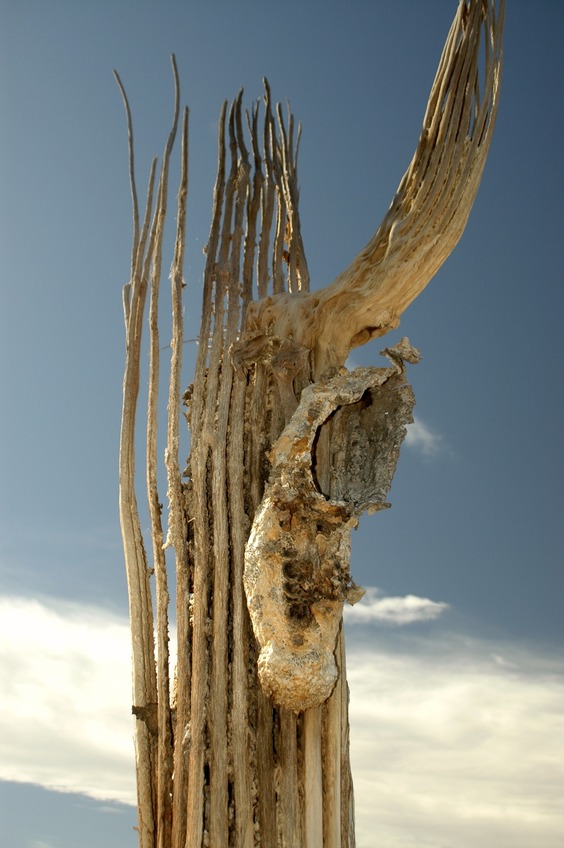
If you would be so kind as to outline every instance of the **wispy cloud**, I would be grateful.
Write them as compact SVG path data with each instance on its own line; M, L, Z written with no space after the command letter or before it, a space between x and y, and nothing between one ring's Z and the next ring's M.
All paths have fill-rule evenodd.
M444 447L444 441L442 436L438 433L434 431L419 418L414 415L414 421L407 426L407 432L405 440L405 444L409 447L419 451L427 458L435 457Z
M48 788L83 793L96 798L134 803L129 630L125 620L95 607L58 601L46 603L19 597L0 597L0 688L3 700L0 716L0 779L36 783Z
M564 822L561 799L564 788L564 765L560 754L564 745L564 668L539 651L523 651L513 645L445 633L444 627L431 628L424 639L409 629L376 628L372 631L347 626L349 683L351 690L351 739L357 813L357 843L360 848L372 848L375 836L387 848L528 848L532 845L560 848ZM0 779L34 782L48 788L65 789L98 798L134 803L135 793L130 709L129 630L125 620L98 609L77 604L41 602L23 598L0 598L0 659L4 700L0 716ZM372 589L367 598L368 622L401 621L404 615L436 617L445 605L419 598L386 599Z
M412 423L408 425L405 440L405 444L411 448L420 452L425 458L429 459L436 456L439 452L445 448L443 436L424 423L419 417L414 415L414 419ZM350 355L346 362L346 367L351 371L360 366Z
M364 597L354 606L345 606L344 614L347 624L363 624L378 622L396 625L405 625L414 623L434 620L448 608L448 604L413 595L399 596L383 596L379 589L375 587L367 587Z
M420 643L414 638L401 652L349 645L348 671L351 694L351 734L359 848L373 848L375 832L385 848L481 848L529 848L533 845L559 848L564 830L564 813L561 802L564 785L564 770L561 753L564 742L564 668L534 652L528 653L510 646L497 647L484 640L461 640L441 634L441 641Z

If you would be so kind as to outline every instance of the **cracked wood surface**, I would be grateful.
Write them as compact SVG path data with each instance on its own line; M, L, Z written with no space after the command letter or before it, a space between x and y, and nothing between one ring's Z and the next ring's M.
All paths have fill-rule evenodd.
M272 470L246 546L244 583L253 629L261 649L258 660L258 674L263 688L277 705L299 712L319 706L328 699L339 675L334 654L345 601L356 602L362 596L350 575L350 532L363 511L374 511L389 506L385 499L393 477L407 423L412 422L413 394L405 379L400 350L413 361L418 361L418 354L405 339L395 350L392 368L360 368L349 374L344 368L337 376L304 387L298 407L270 452ZM330 456L323 458L324 469L316 468L316 449L321 429L331 416L337 419L331 422ZM330 492L325 495L316 476L319 470L330 480Z

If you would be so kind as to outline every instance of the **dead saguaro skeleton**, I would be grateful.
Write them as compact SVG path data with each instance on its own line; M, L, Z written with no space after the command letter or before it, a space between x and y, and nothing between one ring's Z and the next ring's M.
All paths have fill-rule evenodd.
M166 527L158 488L157 426L160 347L158 311L169 163L180 118L178 74L173 60L176 97L172 127L165 147L158 185L153 161L142 222L139 213L133 163L133 131L128 101L118 76L127 111L134 228L130 282L124 287L126 350L120 459L120 511L130 605L140 848L351 848L354 844L353 792L349 758L348 695L341 616L344 602L356 603L363 594L350 577L350 532L363 512L383 509L414 402L403 364L419 357L406 339L385 351L391 366L347 371L344 364L351 349L398 326L400 316L452 251L464 229L483 171L498 107L504 0L461 0L435 78L417 150L383 222L365 249L331 285L311 292L300 228L296 166L300 132L291 115L273 108L267 84L263 103L244 115L241 95L220 116L218 169L204 279L198 354L193 383L182 395L180 368L183 339L182 293L188 174L188 112L183 113L181 171L172 272L172 333L165 463L168 501ZM152 563L144 547L135 491L135 438L143 323L149 300L149 351L146 474L151 527ZM173 549L176 603L176 646L170 651L170 608L166 548ZM192 438L185 472L178 456L182 398ZM176 659L173 683L168 672L172 654Z

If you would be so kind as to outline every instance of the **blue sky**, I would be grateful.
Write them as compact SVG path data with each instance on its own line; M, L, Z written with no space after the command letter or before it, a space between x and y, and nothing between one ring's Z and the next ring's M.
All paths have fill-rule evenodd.
M265 74L277 99L288 98L303 127L300 162L302 232L314 287L329 284L376 231L415 148L430 87L456 0L346 2L120 2L4 1L0 3L0 252L2 259L0 321L0 525L1 685L5 703L0 720L0 813L10 848L134 847L133 786L125 583L117 513L117 452L123 356L121 287L128 277L131 221L123 108L111 71L117 67L129 93L135 123L139 188L143 191L151 157L163 148L172 102L169 54L176 52L191 128L186 312L190 337L197 332L200 284L216 161L216 125L221 102L244 86L247 103L261 96ZM561 811L564 671L562 660L563 541L562 262L563 131L561 45L564 9L559 0L509 0L501 107L483 182L462 242L385 343L407 335L424 357L409 373L417 397L416 420L404 447L390 497L392 509L363 520L353 539L353 572L357 582L374 589L347 617L359 848L372 848L374 831L388 848L557 847L564 825ZM378 364L379 340L354 352L356 364ZM185 371L188 384L194 354L187 344Z

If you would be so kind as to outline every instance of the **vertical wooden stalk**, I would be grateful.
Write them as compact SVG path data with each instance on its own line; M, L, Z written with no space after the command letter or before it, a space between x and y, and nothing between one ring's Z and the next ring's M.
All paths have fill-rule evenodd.
M323 771L323 807L324 811L323 828L324 848L341 848L341 773L342 703L341 690L342 680L340 676L332 694L322 709L322 749ZM338 666L341 673L340 663Z
M308 710L303 714L304 760L304 785L305 805L304 848L324 848L323 825L324 810L323 803L323 789L322 768L323 764L321 746L322 718L322 711L321 706Z
M251 160L244 138L239 94L229 113L230 170L225 176L225 105L220 123L218 168L204 282L202 314L195 381L187 396L191 441L187 483L181 480L179 460L179 409L181 352L183 335L182 302L187 183L187 110L182 123L182 162L172 274L172 336L165 463L168 489L168 531L164 540L157 480L157 403L159 383L159 348L158 303L167 194L168 164L178 117L178 93L175 63L176 113L163 158L155 214L149 229L155 164L143 227L136 230L132 279L126 294L127 358L124 397L120 500L128 573L134 654L134 692L139 798L139 838L141 848L198 848L210 845L233 848L323 848L326 805L337 801L341 790L324 788L323 775L328 755L335 760L335 749L323 743L324 713L320 707L300 716L274 706L261 689L256 672L256 651L243 589L244 550L253 514L260 501L268 474L267 452L291 413L292 404L280 391L272 365L273 352L259 350L255 361L234 367L230 349L238 341L255 284L266 293L271 269L270 290L285 288L283 239L297 239L299 225L289 186L296 179L291 119L289 135L279 121L282 137L278 139L268 92L264 134L266 149L259 152L257 107L249 120ZM157 654L155 658L150 582L133 488L135 403L139 389L142 315L150 278L149 339L150 360L147 417L147 478L155 578ZM169 679L167 546L173 549L176 566L177 624L177 671L172 704ZM307 284L307 278L298 279L299 250L293 246L292 288ZM339 781L339 765L333 764L330 781ZM259 212L262 230L257 239ZM331 833L339 826L337 814Z
M232 767L235 813L234 848L254 848L253 810L249 748L249 647L251 635L243 587L244 548L247 536L247 521L245 509L244 430L246 384L243 380L236 380L233 392L228 453L228 481L230 540L233 560L231 594L233 633L230 701L231 705L231 729Z
M179 112L179 88L177 67L173 57L172 61L175 84L175 100L173 124L164 150L155 221L155 254L152 267L149 319L149 342L150 350L147 425L147 488L153 546L153 558L155 578L157 658L157 776L156 795L157 848L166 848L170 843L172 819L172 732L169 669L169 624L168 615L169 597L165 555L164 550L165 544L161 515L162 510L157 483L157 441L160 338L158 322L158 309L162 260L162 246L167 209L168 179L170 156L176 135ZM177 241L183 241L185 222L179 209ZM187 147L187 128L183 127L183 147ZM170 504L169 515L176 515L174 504ZM182 180L186 180L186 169L183 168ZM172 333L178 335L179 330L177 326ZM175 337L171 343L174 354Z
M155 808L155 729L151 711L156 702L156 683L154 657L152 606L148 570L135 491L135 421L140 378L139 373L143 315L147 291L148 267L154 246L153 237L147 244L156 166L154 160L151 167L144 220L141 237L135 224L132 254L132 274L130 282L124 287L124 311L126 326L126 360L124 376L119 465L119 510L127 577L132 640L133 712L136 716L135 729L135 742L140 848L153 848L155 828L154 812ZM130 148L130 172L132 195L136 198L132 152ZM116 73L129 117L129 105L121 82ZM132 143L132 133L130 129L130 147Z
M279 788L279 799L281 826L280 828L282 844L288 848L301 848L303 841L302 817L300 813L300 797L299 792L300 784L296 777L300 774L298 754L298 718L292 711L281 708L280 714L279 765L280 769Z
M241 224L243 209L238 201L240 191L245 195L244 175L237 162L234 113L238 104L234 104L229 121L229 131L232 162L226 193L226 199L217 270L217 289L216 310L222 309L215 317L216 327L221 327L223 342L220 381L217 400L217 419L214 443L211 494L213 517L214 549L212 627L212 657L209 718L210 748L210 796L209 831L211 844L228 844L228 753L228 695L229 673L228 650L229 644L229 586L231 574L227 474L227 457L228 429L232 382L232 365L224 353L235 337L239 322L239 300L228 281L238 278L239 253L242 234ZM223 332L223 310L227 304L226 326ZM234 199L235 203L235 222L232 221Z
M164 546L172 546L175 556L177 579L177 593L185 600L189 567L187 545L187 527L184 496L179 463L179 406L183 335L183 308L182 303L184 252L186 224L186 209L188 190L188 110L184 109L181 142L181 174L178 194L175 250L171 272L172 304L172 330L168 409L167 442L165 453L165 464L167 475L169 511L167 540ZM173 765L174 759L168 645L169 633L168 610L169 602L165 561L161 560L157 573L156 591L158 631L159 711L159 744L160 758L159 781L159 812L162 823L157 848L170 848L173 834ZM182 638L186 638L188 610L184 609L183 615L178 619L177 628Z

